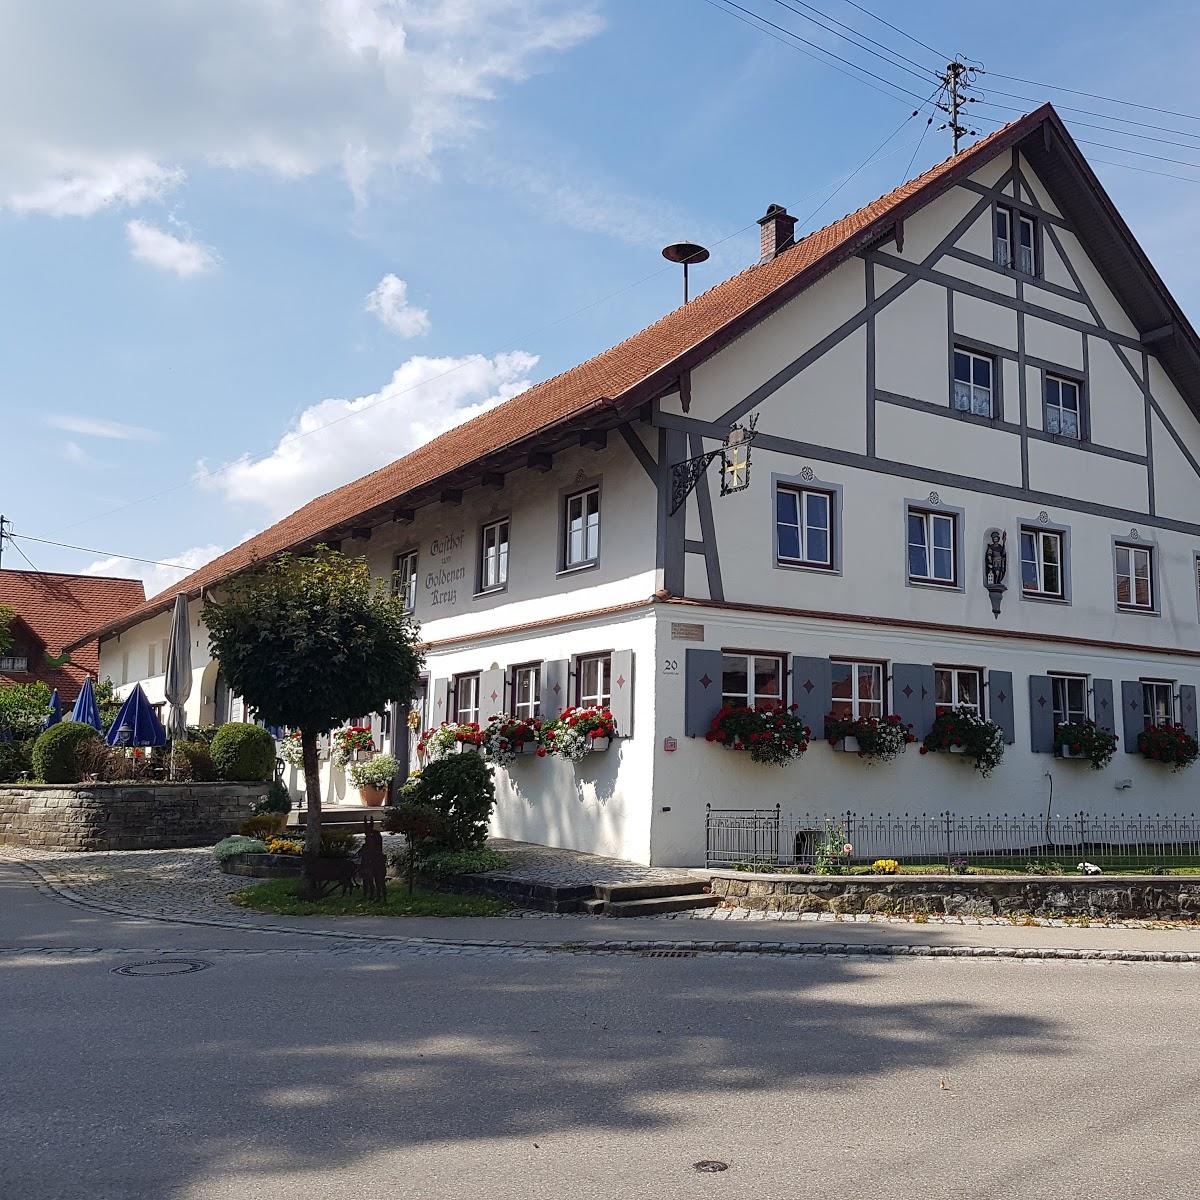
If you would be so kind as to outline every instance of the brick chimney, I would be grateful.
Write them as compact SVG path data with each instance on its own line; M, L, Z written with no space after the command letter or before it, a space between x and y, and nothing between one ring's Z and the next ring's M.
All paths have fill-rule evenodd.
M794 230L798 218L790 215L782 205L770 204L764 216L757 221L760 226L760 262L768 262L795 243Z

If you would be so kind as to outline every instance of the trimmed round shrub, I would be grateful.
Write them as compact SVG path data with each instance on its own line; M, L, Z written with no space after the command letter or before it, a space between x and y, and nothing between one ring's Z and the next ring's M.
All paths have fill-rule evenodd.
M477 753L461 753L430 763L404 787L403 796L405 802L434 809L441 817L443 829L436 837L437 844L448 850L478 849L484 847L491 813L495 803L495 793L491 770L483 758Z
M46 783L74 783L80 780L79 765L76 760L76 751L81 744L100 739L97 731L85 723L64 720L41 733L33 744L31 756L34 776L40 781Z
M14 740L0 743L0 783L14 782L31 773L32 767L31 752L33 743L29 740Z
M247 724L230 723L221 726L212 740L210 751L213 765L219 778L226 781L263 782L273 779L276 752L275 741L267 730L259 726Z

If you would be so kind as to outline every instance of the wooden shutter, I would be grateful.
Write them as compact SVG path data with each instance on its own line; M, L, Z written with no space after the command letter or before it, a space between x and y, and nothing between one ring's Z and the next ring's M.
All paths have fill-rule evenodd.
M486 724L491 715L499 715L507 713L505 688L506 674L505 668L494 668L482 672L480 676L479 707L479 720L481 725Z
M1110 679L1097 678L1092 681L1093 703L1093 718L1098 728L1110 733L1116 733L1117 727L1113 683Z
M723 656L720 650L687 649L685 655L685 699L684 732L687 737L702 737L709 731L714 717L722 705L722 668Z
M1030 713L1030 748L1033 753L1053 753L1054 743L1054 717L1052 684L1049 676L1029 676Z
M572 703L569 684L569 664L566 659L544 661L541 668L540 691L541 715L543 719L555 719L563 709Z
M912 731L920 741L930 732L934 718L934 674L932 666L923 664L905 664L897 663L892 665L892 710L904 724L912 726Z
M1179 700L1180 722L1192 737L1196 739L1198 732L1197 709L1197 690L1195 686L1183 684L1179 689Z
M1145 729L1142 687L1140 681L1123 681L1121 685L1124 741L1125 752L1133 753L1137 751L1138 736Z
M611 669L610 673L611 691L610 709L614 717L618 737L631 737L633 732L634 660L633 650L614 650L611 655Z
M450 702L450 682L447 678L433 679L430 694L430 727L436 727L442 723L451 719Z
M1015 715L1013 689L1013 674L1008 671L989 670L987 674L988 708L987 717L1002 729L1005 743L1010 745L1015 743Z
M831 667L829 658L813 658L795 655L791 659L791 701L797 705L796 715L811 729L814 740L824 738L825 718L831 705Z

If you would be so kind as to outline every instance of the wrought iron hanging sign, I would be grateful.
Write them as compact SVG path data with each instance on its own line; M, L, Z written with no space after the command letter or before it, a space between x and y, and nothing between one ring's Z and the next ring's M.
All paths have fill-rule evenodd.
M732 425L720 448L672 465L672 499L670 514L677 512L683 505L714 459L721 458L721 476L720 495L724 496L746 489L750 483L751 448L756 436L757 414L753 414L745 426L736 423Z

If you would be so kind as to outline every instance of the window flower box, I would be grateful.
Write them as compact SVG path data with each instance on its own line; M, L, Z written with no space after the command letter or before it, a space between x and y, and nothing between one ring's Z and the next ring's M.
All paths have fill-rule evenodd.
M754 709L747 706L727 703L716 713L705 739L729 750L748 752L753 761L767 765L784 765L799 758L807 749L811 731L795 714L797 706Z
M955 744L948 747L948 752L955 755L965 755L968 753L966 745L960 744Z
M1137 746L1139 753L1148 760L1168 765L1176 772L1191 765L1200 755L1200 745L1183 725L1169 722L1150 726L1138 735Z
M1088 761L1094 769L1099 770L1108 765L1117 750L1118 740L1115 733L1100 729L1092 719L1055 726L1054 735L1054 753L1058 758Z
M556 720L543 727L544 746L547 751L573 762L578 762L590 753L607 749L616 733L615 721L610 710L599 706L566 707Z
M945 708L936 716L930 731L925 737L920 747L920 755L941 752L973 758L975 769L986 778L1003 758L1005 745L1003 732L997 724L981 716L977 710L960 707Z
M825 720L825 736L831 747L845 753L851 753L870 762L890 761L903 753L908 744L917 741L910 725L903 724L898 716L892 714L881 717L845 717L829 713Z
M611 744L612 738L607 736L602 736L590 739L588 750L591 753L607 751Z
M1069 745L1062 745L1058 747L1057 756L1063 759L1068 759L1081 760L1087 757L1082 750Z
M847 736L839 740L836 747L840 752L858 754L860 753L860 744L858 738L854 736Z

